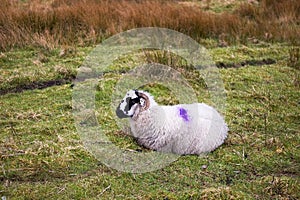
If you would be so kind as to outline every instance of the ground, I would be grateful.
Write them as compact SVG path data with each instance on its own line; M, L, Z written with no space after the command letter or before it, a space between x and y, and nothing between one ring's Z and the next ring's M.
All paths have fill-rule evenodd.
M33 47L17 48L1 52L0 57L0 179L0 196L5 199L300 199L300 188L299 179L300 166L299 101L300 97L299 88L299 67L294 58L298 47L282 42L249 41L246 45L238 43L221 47L218 39L202 39L199 43L206 47L219 69L226 91L226 109L222 112L229 127L229 136L221 147L205 156L188 155L180 157L169 165L161 169L146 173L126 173L107 167L86 150L75 127L72 111L72 94L74 86L72 82L79 68L94 46L80 47L57 47L50 49ZM111 98L115 84L122 76L136 65L150 60L168 64L162 57L163 53L157 52L153 54L137 52L137 53L116 59L114 63L98 82L96 96L96 120L112 142L124 150L137 151L149 151L137 145L134 139L120 131L115 121L114 111L110 108ZM209 103L209 95L203 82L196 71L185 65L171 63L172 67L182 73L196 92L198 101ZM150 84L144 88L151 92L160 104L173 104L178 102L173 94L162 85Z

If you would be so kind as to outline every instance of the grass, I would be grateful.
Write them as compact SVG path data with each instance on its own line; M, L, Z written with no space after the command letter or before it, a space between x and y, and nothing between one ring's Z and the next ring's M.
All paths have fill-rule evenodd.
M293 0L281 1L267 0L246 4L242 1L191 1L187 2L167 1L90 1L83 3L79 1L58 0L48 1L34 0L30 1L4 1L0 9L0 66L0 197L5 199L300 199L300 181L299 86L299 23L299 2ZM207 48L215 62L221 66L230 66L219 70L227 93L226 112L223 113L230 129L229 136L221 147L206 156L182 156L168 166L156 171L140 174L124 173L105 166L86 150L75 127L72 111L72 98L73 86L71 82L86 57L93 50L93 45L111 35L123 30L144 26L160 26L174 29L190 35ZM198 100L210 103L208 91L198 72L194 70L180 58L166 52L156 51L141 51L116 59L99 81L96 92L96 114L87 113L88 117L98 121L104 132L114 144L123 149L130 150L149 151L138 146L132 138L120 131L114 119L114 110L110 109L111 97L116 83L126 72L143 63L157 62L169 65L181 73L196 92ZM179 102L163 84L148 84L142 88L150 91L160 104L174 104ZM255 66L254 62L268 59L273 60L272 64L261 62ZM191 4L199 6L191 8Z
M52 1L35 0L27 1L16 1L4 0L0 9L0 51L6 51L12 48L19 47L36 46L51 49L64 45L71 46L84 46L96 44L106 38L119 32L139 27L163 27L172 29L186 34L198 41L202 38L219 38L219 45L224 46L231 44L247 43L249 40L256 41L283 41L295 44L299 44L299 26L298 22L300 18L299 12L300 4L298 0L264 0L259 3L245 3L245 1L232 0L224 2L218 1L206 1L206 10L201 9L202 2L198 2L201 7L194 7L190 6L191 2L165 1L156 0L140 1L93 0L87 1L52 0Z
M238 62L252 58L274 58L277 64L224 69L220 69L227 93L227 108L225 116L230 128L229 136L225 144L215 151L204 157L190 156L181 157L170 165L157 171L141 174L122 173L107 167L98 161L84 149L74 126L71 101L72 89L70 84L46 88L42 90L30 90L19 93L0 95L1 162L0 185L1 195L11 199L88 199L92 198L115 199L151 199L155 198L182 199L228 199L232 198L241 199L299 199L299 181L299 144L300 140L298 120L299 112L299 83L298 85L299 70L287 66L290 47L283 44L270 44L266 47L256 46L233 46L225 48L210 48L209 50L216 61L229 62ZM111 67L112 71L108 72L99 82L96 105L98 113L97 118L105 132L114 143L122 148L144 150L137 146L133 139L120 133L112 117L113 113L110 109L110 100L114 85L120 77L119 71L122 65L127 70L140 60L134 57L122 58ZM21 75L25 67L30 72L35 66L32 62L36 57L36 50L6 52L9 57L19 58L5 61L5 70L18 66L13 69ZM69 57L59 57L57 49L49 57L49 63L69 63L65 60L77 58L65 66L73 68L68 73L73 74L78 65L88 52L89 48L82 48ZM160 103L173 103L164 87L157 85L151 85L147 88L157 97ZM40 79L50 80L60 74L56 72L51 75L39 76ZM192 77L191 84L197 86L194 82ZM5 87L6 83L1 83L1 87ZM200 93L197 98L203 99ZM44 68L52 68L50 64ZM138 52L140 59L144 59ZM21 63L28 63L27 67Z
M0 70L1 75L0 80L0 93L4 94L10 91L17 91L28 88L29 89L39 85L43 86L51 85L51 81L60 81L64 80L69 82L75 77L77 72L76 70L81 64L89 48L86 48L82 50L70 49L64 49L64 48L52 50L46 50L41 48L29 49L26 48L7 52L2 52L0 58L0 65L3 66Z

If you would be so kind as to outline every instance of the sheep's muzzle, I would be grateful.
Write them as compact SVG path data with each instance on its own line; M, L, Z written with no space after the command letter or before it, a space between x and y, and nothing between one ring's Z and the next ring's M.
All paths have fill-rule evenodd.
M116 110L116 115L120 118L125 118L132 117L125 114L124 113L120 108L120 106L118 106L118 108Z

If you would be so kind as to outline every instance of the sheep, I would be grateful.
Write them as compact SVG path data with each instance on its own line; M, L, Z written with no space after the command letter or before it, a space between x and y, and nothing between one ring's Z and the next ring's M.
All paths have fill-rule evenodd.
M181 155L194 154L199 155L213 151L223 143L227 136L228 128L222 116L212 107L204 103L182 104L170 106L158 105L152 96L147 92L139 90L129 90L119 105L116 110L116 115L120 118L129 118L131 131L134 138L136 138L138 144L149 149L162 152L173 153Z

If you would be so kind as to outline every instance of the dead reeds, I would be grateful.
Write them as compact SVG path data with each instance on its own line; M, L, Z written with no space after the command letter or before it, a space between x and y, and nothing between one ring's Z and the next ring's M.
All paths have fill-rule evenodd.
M220 14L204 11L199 8L188 7L178 3L177 1L163 1L153 0L139 1L129 0L125 1L109 0L51 0L47 1L39 0L34 0L23 2L16 0L3 0L0 6L0 50L4 51L14 47L35 46L41 46L45 48L53 48L60 45L88 45L97 43L106 38L119 32L138 27L163 27L172 29L186 34L197 40L200 38L218 38L225 35L226 43L239 42L246 42L248 38L254 38L266 41L286 41L294 44L299 42L300 28L299 30L300 12L300 2L296 0L262 0L259 5L243 4L233 12L224 12Z

